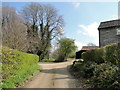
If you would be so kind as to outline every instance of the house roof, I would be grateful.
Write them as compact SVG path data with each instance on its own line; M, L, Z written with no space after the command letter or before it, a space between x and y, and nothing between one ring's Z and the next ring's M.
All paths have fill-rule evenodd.
M83 46L81 50L90 50L98 48L98 46Z
M105 28L113 27L117 27L120 26L120 19L116 19L116 20L107 21L103 22L101 22L98 28L98 30Z

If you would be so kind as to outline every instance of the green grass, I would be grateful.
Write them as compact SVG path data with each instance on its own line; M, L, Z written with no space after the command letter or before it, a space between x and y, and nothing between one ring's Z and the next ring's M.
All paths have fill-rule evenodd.
M54 62L56 60L54 59L44 59L39 62Z
M26 80L35 72L39 71L40 69L39 65L38 64L39 57L36 55L26 53L15 50L13 50L7 47L3 47L2 50L2 73L3 77L2 82L2 88L14 88L19 85L23 83Z

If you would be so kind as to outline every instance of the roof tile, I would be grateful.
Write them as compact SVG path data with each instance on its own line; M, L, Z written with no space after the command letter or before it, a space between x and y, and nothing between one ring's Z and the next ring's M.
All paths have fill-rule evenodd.
M100 47L97 46L83 46L81 50L90 50L95 49Z
M120 19L116 19L118 20L113 20L109 21L101 22L98 28L98 30L105 28L113 27L117 27L120 26Z

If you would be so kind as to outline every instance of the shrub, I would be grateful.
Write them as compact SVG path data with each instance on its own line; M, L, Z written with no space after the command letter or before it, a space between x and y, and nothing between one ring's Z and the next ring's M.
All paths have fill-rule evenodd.
M94 59L94 50L89 50L89 51L82 53L82 57L84 60L85 61L93 61Z
M93 85L93 87L98 88L106 88L113 89L111 88L119 89L120 87L120 74L119 70L120 66L120 43L118 43L116 44L108 45L104 47L93 50L88 50L90 51L84 52L82 55L83 60L84 58L84 62L78 66L76 66L80 68L78 69L77 69L83 77L90 77L91 80L92 78L91 82Z
M54 62L56 60L54 59L44 59L39 62Z
M92 79L92 81L93 87L98 88L106 88L110 89L114 88L119 89L120 87L120 73L117 72L119 72L119 68L117 66L113 65L110 63L102 63L104 64L97 65L97 66L94 71L94 75Z
M20 84L27 79L28 79L29 76L35 72L39 70L39 67L37 63L38 63L39 57L37 55L29 54L15 50L11 49L7 47L3 47L2 50L2 79L3 77L2 82L2 87L5 88L14 88L18 85Z
M89 78L93 76L93 72L95 67L96 67L96 63L89 61L85 62L84 61L83 66L82 64L79 70L81 71L79 71L81 76L85 78Z
M99 48L93 51L96 53L94 53L94 57L93 61L97 63L98 64L104 63L105 61L103 57L104 57L104 47L100 48Z
M86 52L82 53L82 57L84 60L85 61L90 61L100 64L100 63L104 63L104 61L103 57L104 53L103 54L104 50L102 47L101 49L99 48L95 50L90 50Z
M72 65L72 70L75 71L79 71L81 66L83 63L84 62L77 62Z
M120 67L120 43L116 43L118 44L108 45L104 47L93 50L90 50L86 52L82 53L82 58L86 61L92 61L98 63L96 64L100 64L106 62L110 62L118 66L119 65Z
M95 67L96 67L97 64L93 62L89 61L85 62L80 61L82 62L78 62L74 65L73 69L74 71L78 71L80 75L81 76L85 78L88 78L93 76L93 72Z
M105 46L105 53L104 60L107 61L108 61L116 65L118 65L120 61L120 43L116 44L110 45Z

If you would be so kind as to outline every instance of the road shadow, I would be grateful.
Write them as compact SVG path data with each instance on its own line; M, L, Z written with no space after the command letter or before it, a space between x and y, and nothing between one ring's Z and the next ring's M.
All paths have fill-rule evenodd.
M40 71L43 73L56 74L66 75L70 75L68 69L68 65L67 67L60 68L48 69L44 69Z
M56 74L61 75L65 75L67 76L54 77L53 80L63 80L63 81L67 79L68 81L68 86L71 88L77 88L80 86L76 84L76 79L70 74L69 69L70 66L68 66L61 68L47 69L44 69L40 72L45 73L54 74L58 75Z

